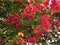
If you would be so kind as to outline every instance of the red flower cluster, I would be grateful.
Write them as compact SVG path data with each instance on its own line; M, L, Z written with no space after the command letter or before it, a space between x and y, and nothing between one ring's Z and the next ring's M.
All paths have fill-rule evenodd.
M10 17L8 17L4 20L6 20L6 24L11 25L12 23Z
M31 37L25 40L26 42L31 43L36 43L37 39L34 35L33 37Z
M34 34L37 35L37 40L40 40L42 38L42 34L43 34L41 30L35 29L34 30Z
M37 10L36 11L40 13L43 12L43 7L40 3L36 3Z
M60 4L58 0L45 0L44 3L45 7L47 8L51 8L51 10L52 14L58 12L60 9Z
M39 30L35 29L34 30L34 34L38 34L39 32Z
M50 17L48 14L44 14L41 18L41 25L43 29L43 30L48 31L51 29Z
M21 14L22 19L27 19L27 20L31 20L35 18L35 14L36 12L42 13L42 14L46 12L48 13L48 11L50 11L49 9L51 9L52 14L58 12L60 10L60 3L57 0L44 0L44 6L41 5L40 3L37 3L33 5L33 2L34 0L29 0L29 4L26 5L25 9L23 11ZM50 21L52 18L51 19L49 14L45 14L41 16L40 21L41 21L41 26L40 25L39 26L36 26L37 28L36 28L33 30L34 36L31 36L31 37L27 38L27 36L20 32L18 33L18 36L22 37L21 36L25 38L27 38L25 41L29 43L36 43L37 42L37 40L40 40L42 38L42 34L44 34L43 31L45 31L48 32L51 29L51 26L53 23L55 25L58 24L58 26L60 26L60 22L58 21L59 20L54 18L57 21L55 21L54 20L50 23ZM11 17L8 17L5 19L6 20L6 24L15 26L17 28L21 27L23 25L20 23L20 15L17 14L14 14ZM17 44L21 43L21 41L19 40L16 41ZM41 28L41 27L43 27ZM42 29L40 30L40 29ZM42 30L43 29L43 30ZM37 35L37 36L36 35Z
M37 9L34 5L30 6L31 5L27 5L25 9L25 12L22 13L22 18L25 19L23 18L30 20L32 20L35 16L34 15Z
M41 39L43 35L42 36L43 33L41 25L37 25L35 29L33 31L36 36L37 34L36 38L37 36L37 40L41 40Z
M49 1L51 0L44 0L44 4L45 8L48 8L49 4Z
M58 12L60 9L60 5L58 1L56 0L52 0L51 9L52 7L52 13Z
M40 12L41 14L42 10L42 5L41 7L40 3L36 3L35 5L32 4L33 0L29 0L31 1L29 3L31 4L26 5L26 6L23 13L22 14L22 18L25 19L31 20L36 17L35 16L34 14L37 12Z
M20 16L18 14L14 14L10 17L8 17L4 20L6 20L6 24L11 25L13 25L17 28L21 26L20 20Z

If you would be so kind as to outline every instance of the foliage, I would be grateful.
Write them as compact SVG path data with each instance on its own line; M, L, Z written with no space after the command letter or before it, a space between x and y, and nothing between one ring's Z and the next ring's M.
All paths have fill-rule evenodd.
M37 43L39 45L39 43L42 45L51 45L49 44L54 45L60 45L60 35L59 37L60 33L60 1L58 0L0 0L0 39L2 42L2 44L0 44L1 45L24 45L28 43L33 43L33 44Z

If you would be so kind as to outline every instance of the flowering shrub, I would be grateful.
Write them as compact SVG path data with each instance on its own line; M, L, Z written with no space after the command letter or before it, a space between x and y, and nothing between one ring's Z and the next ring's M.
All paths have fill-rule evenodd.
M59 38L60 31L59 33L60 29L60 4L59 0L43 0L43 1L41 4L39 1L35 0L29 0L23 1L25 0L13 1L15 0L11 1L1 1L0 6L1 12L0 10L1 14L0 12L0 17L1 19L0 20L1 24L0 22L1 27L0 25L1 30L0 28L1 33L1 37L5 40L3 40L3 45L5 44L8 45L22 44L23 45L27 43L35 43L33 44L38 43L48 44L49 45L50 43L54 43L52 44L56 43L56 45L58 41L59 42L60 40L60 36ZM7 42L4 42L5 41ZM57 42L54 42L55 41ZM58 44L59 45L59 43Z

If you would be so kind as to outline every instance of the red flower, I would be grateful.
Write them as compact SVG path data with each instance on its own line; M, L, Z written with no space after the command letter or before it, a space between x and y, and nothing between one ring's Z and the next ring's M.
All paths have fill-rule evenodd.
M26 5L26 6L23 13L22 14L22 18L25 19L31 20L36 17L35 16L34 14L37 12L42 12L42 6L38 3L35 4L37 5L32 5L34 4L30 5L30 4ZM33 0L29 0L31 1Z
M43 30L48 31L51 29L50 18L50 17L48 14L44 14L41 18L41 25L43 29Z
M9 25L20 21L20 16L18 14L14 14L10 17L7 17L6 19L6 23Z
M34 34L38 34L40 32L36 29L34 29Z
M37 10L38 8L34 5L32 5L31 8L31 12L35 13L35 12L39 11Z
M52 0L51 9L52 7L52 13L55 13L59 11L60 9L60 5L58 1L56 0Z
M32 15L32 12L29 13L25 12L23 13L22 14L22 19L26 19L31 20L35 17L33 13Z
M25 9L25 12L30 13L31 11L33 15L35 12L37 12L37 9L35 5L30 5L32 6L28 5L27 5Z
M26 19L31 20L35 17L34 15L36 11L37 13L37 9L33 4L32 6L28 5L27 5L25 9L25 12L22 13L22 19Z
M14 25L16 28L22 27L22 24L20 22L20 15L17 14L13 14L11 17L7 17L6 20L6 24L10 25Z
M46 10L47 8L51 8L51 10L52 14L58 12L60 9L60 5L59 1L55 0L45 0L44 3Z
M32 36L34 37L30 37L32 38L31 42L34 43L36 43L37 40L35 36Z
M29 38L25 40L26 44L27 42L30 43L31 42L31 38Z
M5 20L6 24L11 25L12 24L10 16L9 18L8 16Z
M31 37L25 40L26 42L31 43L36 43L37 40L35 36Z
M21 27L20 26L20 23L16 23L15 26L17 28Z
M31 10L31 9L29 5L26 5L25 9L24 9L28 14Z
M43 9L42 5L40 3L36 3L37 10L36 11L41 13Z
M44 4L45 8L48 8L49 4L49 1L51 0L44 0Z
M38 35L37 39L40 40L41 40L42 36L43 35Z
M12 22L19 22L20 20L20 15L16 14L13 14L12 17Z

